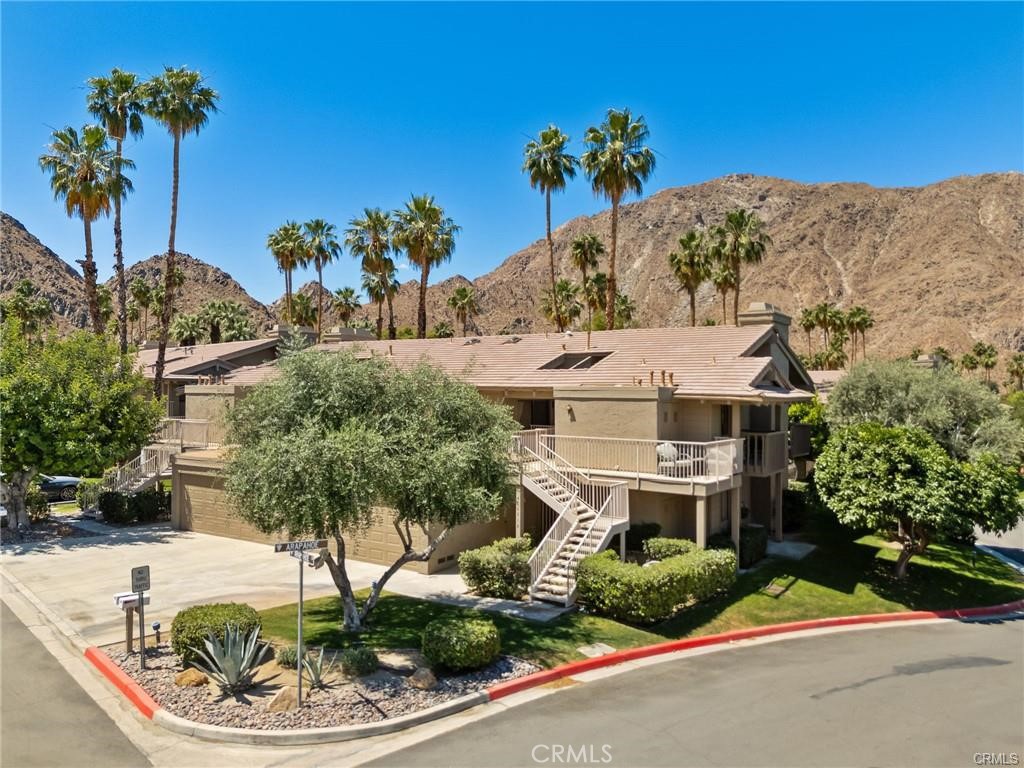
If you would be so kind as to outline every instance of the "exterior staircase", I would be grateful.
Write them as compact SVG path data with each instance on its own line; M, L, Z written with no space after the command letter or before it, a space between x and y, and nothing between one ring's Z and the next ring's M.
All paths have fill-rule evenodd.
M627 483L594 479L561 458L541 441L523 441L518 444L522 485L556 513L557 517L530 557L531 577L530 598L570 606L576 598L576 570L582 558L605 549L613 536L629 528Z

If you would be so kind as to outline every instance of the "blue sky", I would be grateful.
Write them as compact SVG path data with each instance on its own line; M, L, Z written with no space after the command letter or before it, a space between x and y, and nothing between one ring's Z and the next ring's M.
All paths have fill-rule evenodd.
M648 119L659 166L646 192L740 172L771 175L809 182L847 180L886 186L923 184L956 175L1022 169L1024 162L1024 6L1018 3L987 4L444 4L60 4L2 3L2 206L70 263L83 252L82 223L65 218L36 163L53 127L86 122L84 81L117 66L149 77L166 64L200 69L220 93L222 110L200 136L183 141L178 249L225 268L261 301L279 297L284 285L265 247L266 234L287 219L325 218L343 227L365 206L397 207L413 193L431 192L463 229L453 261L436 274L479 276L543 234L543 201L520 172L522 145L551 120L576 141L611 106L628 106ZM135 191L123 210L126 258L129 264L166 249L172 143L159 127L147 122L146 136L125 151L136 162ZM552 204L556 224L606 207L580 178ZM105 221L96 228L95 251L102 279L112 273L112 237ZM326 286L358 285L358 265L348 257L326 270Z

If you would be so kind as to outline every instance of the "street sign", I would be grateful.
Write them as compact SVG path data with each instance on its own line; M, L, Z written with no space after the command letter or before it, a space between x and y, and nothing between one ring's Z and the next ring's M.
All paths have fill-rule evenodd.
M275 543L274 548L275 553L286 552L292 552L326 548L328 543L326 539L315 540L297 541Z
M137 593L150 590L150 567L147 565L131 569L131 591Z

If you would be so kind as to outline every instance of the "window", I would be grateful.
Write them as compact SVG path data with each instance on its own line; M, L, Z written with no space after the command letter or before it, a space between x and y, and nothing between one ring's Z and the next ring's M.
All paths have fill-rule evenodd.
M567 352L562 354L540 367L540 369L549 370L561 369L562 370L578 370L590 368L592 367L611 354L611 352L598 352L591 351L587 352Z

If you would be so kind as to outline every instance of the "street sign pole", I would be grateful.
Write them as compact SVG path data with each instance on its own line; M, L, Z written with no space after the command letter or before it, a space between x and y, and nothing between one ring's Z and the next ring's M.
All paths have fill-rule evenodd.
M303 645L303 595L304 563L303 559L299 559L299 590L298 613L298 627L297 662L298 684L297 706L301 707L302 703L302 695Z
M138 606L140 650L139 656L140 666L140 670L145 670L145 634L144 611L144 592L138 591Z

